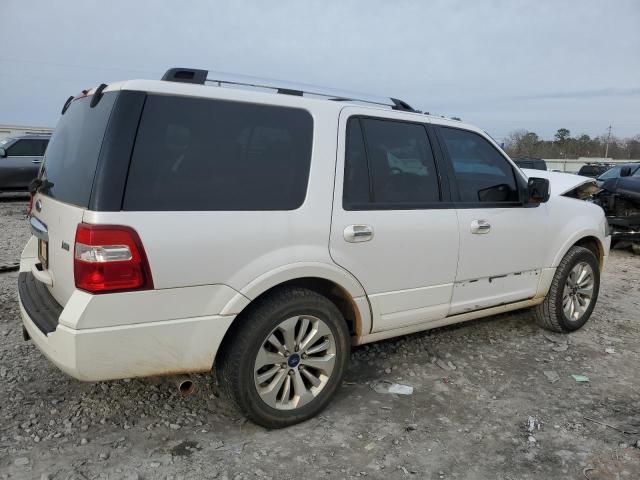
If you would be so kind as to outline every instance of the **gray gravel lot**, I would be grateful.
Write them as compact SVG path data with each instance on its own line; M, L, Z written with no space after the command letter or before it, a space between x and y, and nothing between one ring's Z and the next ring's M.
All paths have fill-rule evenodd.
M72 380L49 363L30 342L22 341L16 291L17 272L0 274L0 478L155 479L351 478L362 477L394 479L640 479L640 392L638 371L640 356L640 256L615 250L604 275L600 301L589 324L581 331L565 337L539 330L526 311L408 336L355 349L346 382L333 403L321 416L286 430L269 431L248 423L220 399L208 375L197 375L198 391L188 399L179 398L172 383L158 378L88 384ZM15 261L29 234L24 217L26 201L0 199L0 264ZM414 394L406 396L376 393L371 386L380 379L414 386ZM570 374L588 375L588 383L577 383Z

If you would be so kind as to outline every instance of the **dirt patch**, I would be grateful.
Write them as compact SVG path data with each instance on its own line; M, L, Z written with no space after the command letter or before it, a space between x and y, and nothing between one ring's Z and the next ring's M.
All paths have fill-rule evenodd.
M334 402L319 417L285 430L269 431L247 422L219 398L209 375L197 375L198 389L194 395L183 400L169 381L146 379L88 384L70 379L44 358L31 342L23 342L16 298L17 272L0 274L0 478L145 478L204 479L297 478L339 479L363 477L393 479L417 478L436 479L598 479L640 479L640 457L637 443L640 431L640 389L637 382L640 351L640 258L625 251L614 251L603 277L601 298L590 322L581 331L562 337L538 329L528 312L515 313L421 333L354 349L348 375ZM28 226L19 213L27 204L18 202L0 202L0 238L4 262L15 261L28 237ZM371 384L382 380L414 387L411 395L376 393ZM577 382L571 375L585 375L589 382Z

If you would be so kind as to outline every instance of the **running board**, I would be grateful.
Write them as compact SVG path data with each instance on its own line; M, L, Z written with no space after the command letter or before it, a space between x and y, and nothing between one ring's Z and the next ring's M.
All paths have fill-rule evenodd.
M541 297L482 309L450 316L438 320L420 323L396 329L379 332L361 336L356 336L352 338L352 345L361 345L386 339L428 330L440 327L494 315L520 309L531 307L539 304L544 301L544 297Z

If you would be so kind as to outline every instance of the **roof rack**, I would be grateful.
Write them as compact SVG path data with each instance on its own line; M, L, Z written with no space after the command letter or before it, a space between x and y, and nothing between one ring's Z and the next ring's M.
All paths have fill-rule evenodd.
M250 87L276 90L277 93L298 96L308 95L322 97L334 101L347 101L365 103L389 107L394 110L416 112L409 104L396 98L381 97L304 84L298 84L284 81L218 72L211 72L204 70L185 68L170 68L163 76L161 80L204 85L208 82L212 84Z

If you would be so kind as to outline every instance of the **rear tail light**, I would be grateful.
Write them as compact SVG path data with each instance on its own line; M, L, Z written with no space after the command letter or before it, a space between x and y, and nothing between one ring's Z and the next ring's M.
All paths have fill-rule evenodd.
M153 282L147 258L141 241L136 231L129 227L112 225L94 225L82 223L77 226L74 250L74 269L75 283L77 288L93 293L104 293L109 292L153 289Z

